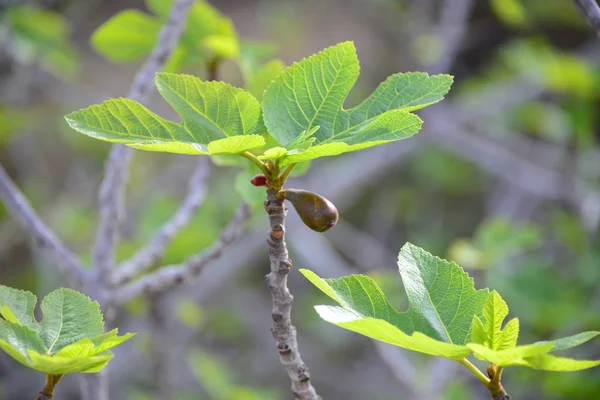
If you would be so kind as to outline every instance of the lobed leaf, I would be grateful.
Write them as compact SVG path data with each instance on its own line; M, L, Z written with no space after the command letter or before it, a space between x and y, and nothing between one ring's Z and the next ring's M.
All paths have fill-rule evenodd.
M315 306L321 318L333 324L377 340L422 353L459 360L473 353L477 358L502 366L521 366L552 371L574 371L600 365L599 360L576 360L554 356L549 353L574 347L584 343L600 335L597 331L585 332L557 340L517 346L519 323L517 318L512 319L501 330L503 321L508 314L508 306L497 292L490 293L487 289L475 290L472 279L456 264L440 259L409 243L400 250L398 261L399 270L409 301L409 309L399 313L389 302L381 290L371 278L361 275L353 275L335 279L322 279L309 269L299 271L325 294L337 302L339 306Z
M461 359L470 353L470 349L466 345L471 338L470 329L474 314L481 317L485 301L489 294L488 290L475 290L472 279L457 265L438 258L411 244L405 244L399 255L398 265L410 304L408 311L401 313L394 309L376 283L370 278L360 275L353 275L336 279L322 279L309 270L300 270L313 284L342 306L340 307L319 306L317 310L322 318L329 322L379 340L412 350L454 359Z
M345 42L324 50L287 68L267 88L262 102L265 121L269 133L290 151L294 149L288 147L302 131L309 131L316 126L321 127L316 134L313 147L288 156L281 161L281 165L358 150L410 137L419 131L423 121L409 112L440 101L452 85L452 77L448 75L429 76L425 73L413 73L393 75L380 85L373 94L359 105L349 110L343 109L343 104L359 75L359 64L353 43Z
M104 324L98 303L90 300L87 296L70 289L59 289L52 292L42 300L41 307L44 317L40 325L33 316L36 299L32 293L10 288L0 285L0 309L5 320L0 319L0 348L19 362L31 368L49 375L57 375L78 372L97 372L109 362L112 356L109 350L131 338L134 334L119 336L117 328L104 334Z
M253 96L241 89L235 88L222 82L204 82L196 77L166 73L159 73L156 77L156 84L161 94L180 116L182 122L178 124L161 118L139 103L126 99L112 99L65 116L69 125L79 132L101 140L126 144L132 147L152 151L162 151L183 154L235 154L264 145L265 141L262 135L265 129L262 122L260 105Z
M37 298L33 293L0 285L0 315L9 322L19 324L27 327L37 333L40 329L39 323L35 319L34 314L35 306L37 302Z

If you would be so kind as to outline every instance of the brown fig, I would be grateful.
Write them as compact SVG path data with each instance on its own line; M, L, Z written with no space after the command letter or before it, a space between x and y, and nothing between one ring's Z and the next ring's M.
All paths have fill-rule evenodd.
M326 231L335 225L338 219L338 212L335 206L327 199L315 193L308 191L296 189L286 189L278 192L276 197L290 201L305 224L310 228L318 232L322 232Z

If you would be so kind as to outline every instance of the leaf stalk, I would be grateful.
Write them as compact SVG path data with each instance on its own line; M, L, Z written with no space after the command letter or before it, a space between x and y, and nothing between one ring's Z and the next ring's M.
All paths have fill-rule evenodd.
M472 364L468 359L464 358L460 360L457 361L464 366L479 380L487 387L489 388L490 380L486 375L482 372L473 364Z
M271 177L271 173L267 168L265 164L253 154L248 151L247 151L240 153L241 156L249 160L259 168L267 178Z
M286 167L279 177L280 185L283 186L289 176L295 167L297 165L294 163Z

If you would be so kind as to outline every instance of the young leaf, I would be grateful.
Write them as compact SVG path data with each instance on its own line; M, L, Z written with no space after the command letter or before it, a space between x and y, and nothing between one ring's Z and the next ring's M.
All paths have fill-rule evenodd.
M183 121L179 124L161 118L137 102L126 99L114 99L67 115L66 119L70 126L81 133L102 140L130 145L132 147L153 151L163 151L184 154L235 154L264 145L265 141L261 135L264 131L259 103L253 96L241 89L235 88L222 82L204 82L196 77L166 73L158 73L156 79L157 87L163 96L180 116Z
M95 337L102 334L104 330L104 323L98 302L93 302L86 296L80 293L70 289L62 288L51 293L42 300L41 309L44 315L41 325L40 337L41 337L49 354L54 354L64 347L87 337Z
M503 350L511 348L516 346L518 338L519 330L519 322L518 318L513 318L507 323L502 331L499 343L498 350Z
M474 316L471 328L471 342L474 343L483 345L488 339L484 326L481 320L478 316Z
M113 356L111 353L95 356L75 356L71 355L67 357L53 355L41 354L31 350L27 353L32 363L28 366L47 375L61 375L69 373L91 373L98 372L106 366Z
M452 77L448 75L429 76L425 73L413 73L393 75L380 85L372 95L357 107L349 110L343 110L343 103L358 77L359 65L353 43L345 42L329 48L286 69L268 86L263 99L263 107L265 123L270 134L289 150L291 144L301 132L307 132L317 125L321 127L315 135L315 144L305 151L289 155L281 161L281 165L358 150L410 137L419 131L422 121L409 112L440 101L450 88Z
M12 323L0 320L0 348L16 360L21 363L27 366L30 366L27 353L28 350L32 350L43 353L45 352L45 347L42 341L36 332L26 326Z
M520 365L522 364L524 359L548 353L553 346L550 342L545 344L537 344L518 346L500 351L494 350L482 345L474 344L468 344L468 347L472 349L475 356L479 358L501 366Z
M0 285L0 308L10 317L5 320L0 319L0 348L19 362L31 368L49 375L56 375L75 372L97 372L109 362L112 356L109 350L131 338L135 334L117 335L118 329L102 334L104 326L98 303L92 301L84 295L70 289L60 289L53 292L43 299L41 306L44 318L40 326L33 318L33 310L36 300L32 293L9 288Z
M162 25L162 21L152 17L147 14L137 10L129 9L123 11L107 21L94 32L91 38L91 45L97 52L113 62L118 63L123 63L135 61L150 53L152 50L157 39L159 29Z
M40 328L39 323L35 320L34 313L35 306L37 302L37 298L33 293L12 288L0 285L0 315L9 322L19 324L27 327L35 332L39 332Z
M507 346L503 339L502 325L504 320L508 314L509 310L506 303L496 291L492 291L485 304L483 314L486 320L484 327L487 337L486 346L494 350L499 350L502 345ZM514 333L514 329L511 325L511 330L508 334L506 340L510 342Z
M457 265L438 258L411 244L405 244L399 255L398 265L410 304L409 310L401 313L393 308L374 281L365 276L354 275L337 279L322 279L309 270L300 270L309 280L330 297L339 303L341 307L318 306L317 310L322 318L329 322L379 340L412 350L454 359L460 359L471 353L465 345L471 340L470 327L474 315L481 317L484 304L489 294L488 290L475 290L472 279Z

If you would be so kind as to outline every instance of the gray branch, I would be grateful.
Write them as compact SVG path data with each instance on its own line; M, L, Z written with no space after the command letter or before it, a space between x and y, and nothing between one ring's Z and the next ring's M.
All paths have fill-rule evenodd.
M248 204L242 203L238 208L228 226L223 230L219 239L210 248L203 252L186 260L183 264L177 265L165 266L152 273L146 275L115 290L110 300L116 304L122 304L141 294L146 294L150 295L163 292L183 282L187 279L191 279L199 275L209 263L219 258L227 248L237 240L244 231L245 225L251 214L251 210Z
M578 10L598 36L600 36L600 8L595 0L573 0Z
M268 239L270 266L271 272L265 277L273 300L273 308L272 313L273 325L271 330L277 344L280 360L289 376L292 384L292 390L295 399L304 400L314 400L321 399L312 385L308 368L302 360L298 347L295 327L291 321L291 313L293 298L287 287L287 277L292 265L285 242L285 218L288 210L283 203L275 197L276 190L268 190L265 208L269 215L270 227Z
M195 171L190 179L188 192L180 207L176 212L161 228L147 244L142 248L131 258L123 262L120 267L113 272L112 280L112 284L116 286L130 280L151 268L163 255L166 248L173 240L179 231L187 225L204 200L207 190L207 183L209 176L209 164L205 157L199 157Z
M119 227L124 207L125 188L128 178L128 167L132 158L133 148L118 144L113 146L105 165L105 173L99 192L100 216L96 240L93 250L93 258L94 264L101 276L108 281L115 262L115 248L118 241ZM157 42L152 52L146 62L136 75L127 97L145 104L154 86L154 77L162 68L175 47L184 28L187 15L192 5L195 0L176 0L173 4L166 23L160 30Z
M0 195L8 211L23 224L39 245L43 246L51 251L62 271L72 283L75 288L81 288L86 278L87 272L84 268L80 260L58 237L42 220L32 207L22 193L10 178L2 166L0 164Z

